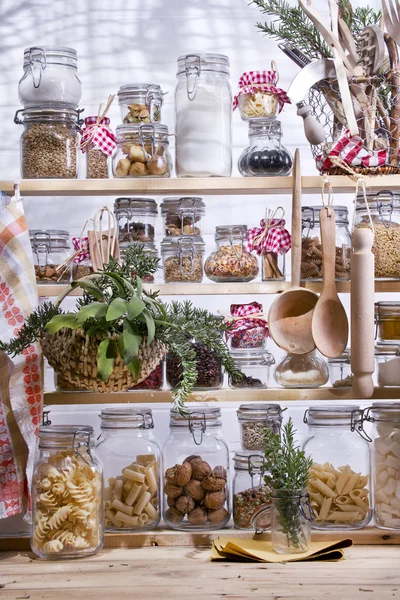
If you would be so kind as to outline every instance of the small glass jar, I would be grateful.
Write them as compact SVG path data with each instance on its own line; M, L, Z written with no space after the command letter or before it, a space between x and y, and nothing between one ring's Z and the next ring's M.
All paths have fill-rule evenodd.
M219 529L225 526L230 518L229 447L221 432L221 409L217 407L199 406L187 409L187 414L183 415L173 408L170 412L170 434L163 447L162 454L164 485L163 517L166 524L174 529L183 530L200 530Z
M233 520L235 528L245 530L252 530L252 517L257 510L270 504L269 488L264 483L264 477L265 471L264 458L261 453L250 453L236 452L233 459L234 469L234 475L232 484L233 492Z
M130 391L143 390L161 390L163 386L163 362L161 362L150 374L147 378L140 383L130 388Z
M108 135L113 135L110 129L110 118L104 117L99 121L98 116L89 116L84 119L85 128L82 132L81 149L84 153L86 157L86 179L105 179L109 178L112 149L115 146L111 146L109 153L100 148L93 138L97 136L101 138L101 142L106 141L111 144L115 138L104 137Z
M194 54L179 57L177 65L177 83L175 91L176 170L177 177L189 177L230 176L232 171L232 133L231 129L232 111L232 95L229 80L229 60L227 56L216 54Z
M161 111L163 103L163 93L160 86L155 84L128 84L120 87L117 95L119 105L121 109L121 117L124 124L145 123L156 123L161 121Z
M239 94L238 104L242 121L249 121L263 120L267 121L275 121L276 115L278 114L279 102L277 94L267 89L258 89L257 86L252 86L254 90Z
M154 258L159 259L159 255L156 246L154 242L144 242L142 243L139 242L120 244L120 250L121 258L123 258L127 249L132 246L138 245L142 247L143 251L148 253ZM158 278L158 274L160 269L157 269L155 273L148 273L145 275L141 275L141 278L144 283L154 283Z
M121 125L116 128L117 148L113 158L113 173L115 178L160 177L170 177L171 173L171 159L169 151L168 130L168 126L158 124Z
M36 279L37 283L53 284L69 282L71 274L71 268L70 263L66 262L70 256L71 252L70 243L70 237L68 231L58 230L30 230L29 232L31 245L33 254Z
M243 304L232 304L230 307L230 313L232 317L232 322L227 315L226 321L233 326L226 334L228 346L231 350L262 349L266 346L267 339L269 335L268 326L264 316L263 306L257 302Z
M280 489L278 490L271 490L271 544L274 551L281 554L297 554L307 552L311 543L312 511L309 502L308 494L303 490L292 490ZM259 516L257 520L256 531L259 527Z
M360 529L368 524L372 515L370 493L370 458L369 443L357 432L362 421L362 411L355 405L339 406L316 406L305 411L304 423L308 424L309 436L303 447L306 454L312 456L313 464L310 473L309 494L316 517L312 524L314 529Z
M222 283L229 282L248 282L253 280L258 274L258 259L246 250L247 242L247 225L234 225L232 226L216 226L215 240L217 244L217 250L211 253L207 259L205 265L205 273L208 278L213 281Z
M377 329L377 337L380 342L389 343L400 342L400 302L393 301L375 302L375 321Z
M249 121L249 145L242 153L239 159L238 168L242 176L282 176L289 175L292 169L293 161L292 154L282 145L282 130L280 120L262 119L258 118Z
M375 279L400 279L400 194L389 190L383 190L378 192L366 193L367 202L374 227L374 240L372 248L375 258ZM358 194L356 204L355 227L370 227L370 219L365 202L363 194Z
M105 490L104 497L105 525L107 531L132 531L153 529L160 522L160 447L153 434L154 423L151 409L139 407L133 408L109 408L101 410L101 433L97 443L97 452L104 465Z
M400 345L378 344L375 349L377 383L379 387L400 387Z
M286 277L286 271L285 273L286 265L286 253L281 253L268 252L261 255L262 275L262 281L285 281Z
M230 351L236 367L245 375L241 378L235 379L229 378L229 385L233 388L249 388L264 389L268 388L270 370L271 366L275 364L275 360L271 353L254 349L242 350Z
M114 203L114 213L117 221L118 231L118 238L119 244L129 244L133 242L154 242L155 234L155 223L158 212L156 200L147 198L134 198L128 197L126 198L117 198Z
M18 85L18 93L20 102L25 108L34 107L56 106L74 109L78 106L82 95L82 89L77 70L77 52L73 48L45 46L41 47L33 47L25 49L23 65L24 73Z
M33 552L42 558L53 560L82 557L94 554L100 550L103 544L103 478L102 467L96 455L94 444L94 431L92 427L83 425L46 425L39 428L39 442L32 482L32 524L31 545Z
M203 278L203 264L205 248L205 243L201 237L181 236L172 238L165 238L161 243L161 253L163 262L164 276L165 283L176 282L185 282L200 283Z
M94 273L92 262L90 258L87 258L77 263L74 260L72 263L72 279L77 280L92 274Z
M350 349L346 349L343 354L336 358L328 358L328 365L331 384L333 388L352 388L353 376L351 368L351 360Z
M238 419L240 427L241 443L243 450L251 452L254 451L263 451L265 446L264 441L264 432L265 428L271 429L276 434L280 434L282 422L282 409L279 404L261 403L248 403L241 404L237 412Z
M223 379L222 365L214 351L207 348L199 342L192 342L192 346L195 353L195 358L197 373L197 379L193 390L214 389L219 389L222 387ZM169 353L166 358L166 380L168 385L173 389L181 382L182 372L182 366L179 356Z
M165 236L182 236L186 235L193 236L201 236L203 232L205 209L205 205L201 197L183 197L181 198L168 198L164 199L161 205L161 215L163 218Z
M288 353L278 364L275 368L274 377L277 383L285 388L316 388L326 384L329 378L329 373L326 361L316 354L316 350L306 354L292 354Z
M31 108L17 111L14 118L15 124L24 124L24 131L21 136L20 143L21 176L25 179L72 179L78 177L79 157L79 126L78 111L70 109L38 108ZM22 112L22 121L17 115Z
M306 206L302 207L302 243L301 276L301 281L322 281L323 277L322 252L320 221L320 210L324 208L321 204L320 206ZM344 206L333 206L336 222L336 249L335 270L336 280L350 280L350 260L352 249L352 244L351 235L349 230L348 209Z

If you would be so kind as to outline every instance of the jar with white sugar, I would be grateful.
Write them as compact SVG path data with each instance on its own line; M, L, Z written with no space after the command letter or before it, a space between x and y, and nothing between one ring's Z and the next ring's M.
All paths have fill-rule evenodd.
M229 60L227 56L216 54L193 54L179 57L177 65L177 85L175 91L176 171L178 177L230 176L232 169L232 157L231 153L232 139L231 127L232 97L229 79Z
M400 386L400 346L396 345L378 344L375 349L376 367L377 382L379 387L396 387Z

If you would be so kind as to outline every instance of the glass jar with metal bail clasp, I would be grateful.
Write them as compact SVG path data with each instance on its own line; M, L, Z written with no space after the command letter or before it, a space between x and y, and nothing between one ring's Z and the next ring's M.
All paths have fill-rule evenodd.
M270 491L264 483L265 468L263 455L260 453L254 453L236 452L233 459L235 473L233 480L233 516L234 526L238 529L252 529L252 518L255 512L261 508L270 505ZM270 516L263 523L265 530L270 523Z
M121 109L121 117L124 123L155 123L161 121L161 110L163 103L163 97L165 94L157 84L128 84L120 87L117 95L119 105Z
M151 124L137 124L121 125L116 128L117 148L113 158L113 173L115 178L158 177L170 177L171 171L171 159L169 151L168 130L167 126L157 123Z
M83 557L94 554L100 550L103 544L103 481L102 466L95 453L93 428L85 425L46 425L40 427L38 451L32 479L32 523L31 546L35 554L45 559L62 559Z
M201 282L203 278L203 263L205 247L205 243L201 237L187 236L180 236L176 237L166 238L161 242L161 253L163 262L164 276L165 283L174 282Z
M46 284L65 283L70 280L71 272L70 264L68 260L71 252L70 245L70 237L68 231L58 230L30 230L29 232L34 262L35 273L37 282Z
M215 240L217 244L217 249L207 259L205 265L205 273L208 278L216 282L248 282L254 279L258 273L258 265L257 258L247 251L247 225L233 225L231 226L216 226Z
M161 213L164 223L164 236L171 237L184 235L195 236L201 236L203 233L203 224L205 212L205 204L202 198L198 197L182 197L180 198L168 198L164 199L161 205Z
M164 487L163 517L166 524L175 529L186 530L218 529L226 525L230 517L229 468L229 452L228 445L221 432L221 409L217 407L199 406L191 408L183 415L173 408L170 412L170 434L164 445L162 452Z

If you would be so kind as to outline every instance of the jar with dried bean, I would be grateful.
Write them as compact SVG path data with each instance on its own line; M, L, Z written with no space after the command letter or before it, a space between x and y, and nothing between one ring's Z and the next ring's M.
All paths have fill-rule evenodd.
M240 370L243 376L229 379L229 385L234 388L251 388L264 389L268 388L270 371L271 366L275 364L275 358L268 352L257 349L247 349L245 350L232 350L231 354L236 367Z
M203 278L203 262L205 247L205 243L201 237L181 236L180 237L166 238L161 242L161 250L164 272L164 280L166 283L173 282L195 282L200 283Z
M120 87L117 95L119 105L121 109L121 117L124 124L145 123L155 123L161 121L161 111L164 93L159 85L155 84L127 84Z
M238 529L242 529L249 530L253 529L252 524L252 518L256 510L262 507L270 504L270 491L264 483L265 466L263 454L254 452L250 453L236 452L233 459L234 468L233 487L233 516L234 526ZM267 523L263 523L266 529Z
M113 173L116 178L161 177L170 177L171 171L171 159L169 151L168 130L167 126L159 124L132 124L128 125L121 125L116 128L117 144L117 149L113 157Z
M201 197L183 197L181 198L168 198L164 199L161 205L161 214L164 224L164 233L166 237L173 236L189 235L192 236L201 236L203 232L203 224L205 212L205 205Z
M279 404L259 403L255 404L248 403L241 404L237 412L238 419L240 427L241 443L243 450L248 451L263 451L264 447L264 432L265 428L271 429L274 433L279 434L282 422L282 409Z
M36 278L37 283L55 284L58 283L65 283L70 280L71 270L69 259L71 252L68 232L61 230L30 230L29 233L33 253Z
M163 386L163 363L160 363L150 374L147 378L140 383L130 388L131 391L140 390L161 390Z
M216 282L248 282L254 279L258 273L258 259L246 250L247 242L247 225L233 225L231 226L216 226L215 240L217 244L217 250L212 253L207 259L205 265L205 272L208 278Z
M201 343L193 342L192 346L195 353L195 358L197 373L197 377L194 389L198 390L207 389L218 389L222 386L223 378L222 366L221 362L214 351L210 350ZM180 357L171 353L166 357L166 379L167 383L171 388L175 388L181 381L182 373L182 366Z
M128 244L134 242L154 242L155 232L155 223L158 212L156 200L148 198L123 197L115 199L114 206L114 213L117 221L118 231L118 238L119 244Z

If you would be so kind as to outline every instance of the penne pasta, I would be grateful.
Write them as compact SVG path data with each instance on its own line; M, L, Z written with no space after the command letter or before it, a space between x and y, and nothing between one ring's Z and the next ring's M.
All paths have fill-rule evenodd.
M358 512L351 511L345 512L338 511L334 511L329 515L327 516L326 520L329 521L348 522L356 521L360 519L362 515Z
M127 515L126 514L119 511L116 514L116 519L117 519L123 523L130 525L137 525L138 523L138 518L137 516L133 516Z
M128 506L119 500L115 499L112 503L112 507L118 511L120 511L128 515L132 515L134 509L130 506Z
M333 498L337 495L336 494L335 491L331 489L323 482L317 479L312 480L312 485L320 491L321 491L323 495Z
M340 495L344 495L348 494L355 489L356 486L359 479L360 475L359 473L353 473L347 480L347 481L343 487Z
M318 520L324 521L328 515L329 512L332 504L332 499L331 497L329 498L325 498L322 503L320 511L319 510Z
M130 480L137 482L142 483L145 481L145 476L143 473L139 473L135 471L133 471L127 468L126 467L123 471L123 476Z
M336 489L339 495L341 495L343 491L345 485L351 476L352 473L350 468L348 466L344 467L344 468L336 482ZM343 468L339 467L339 471Z

